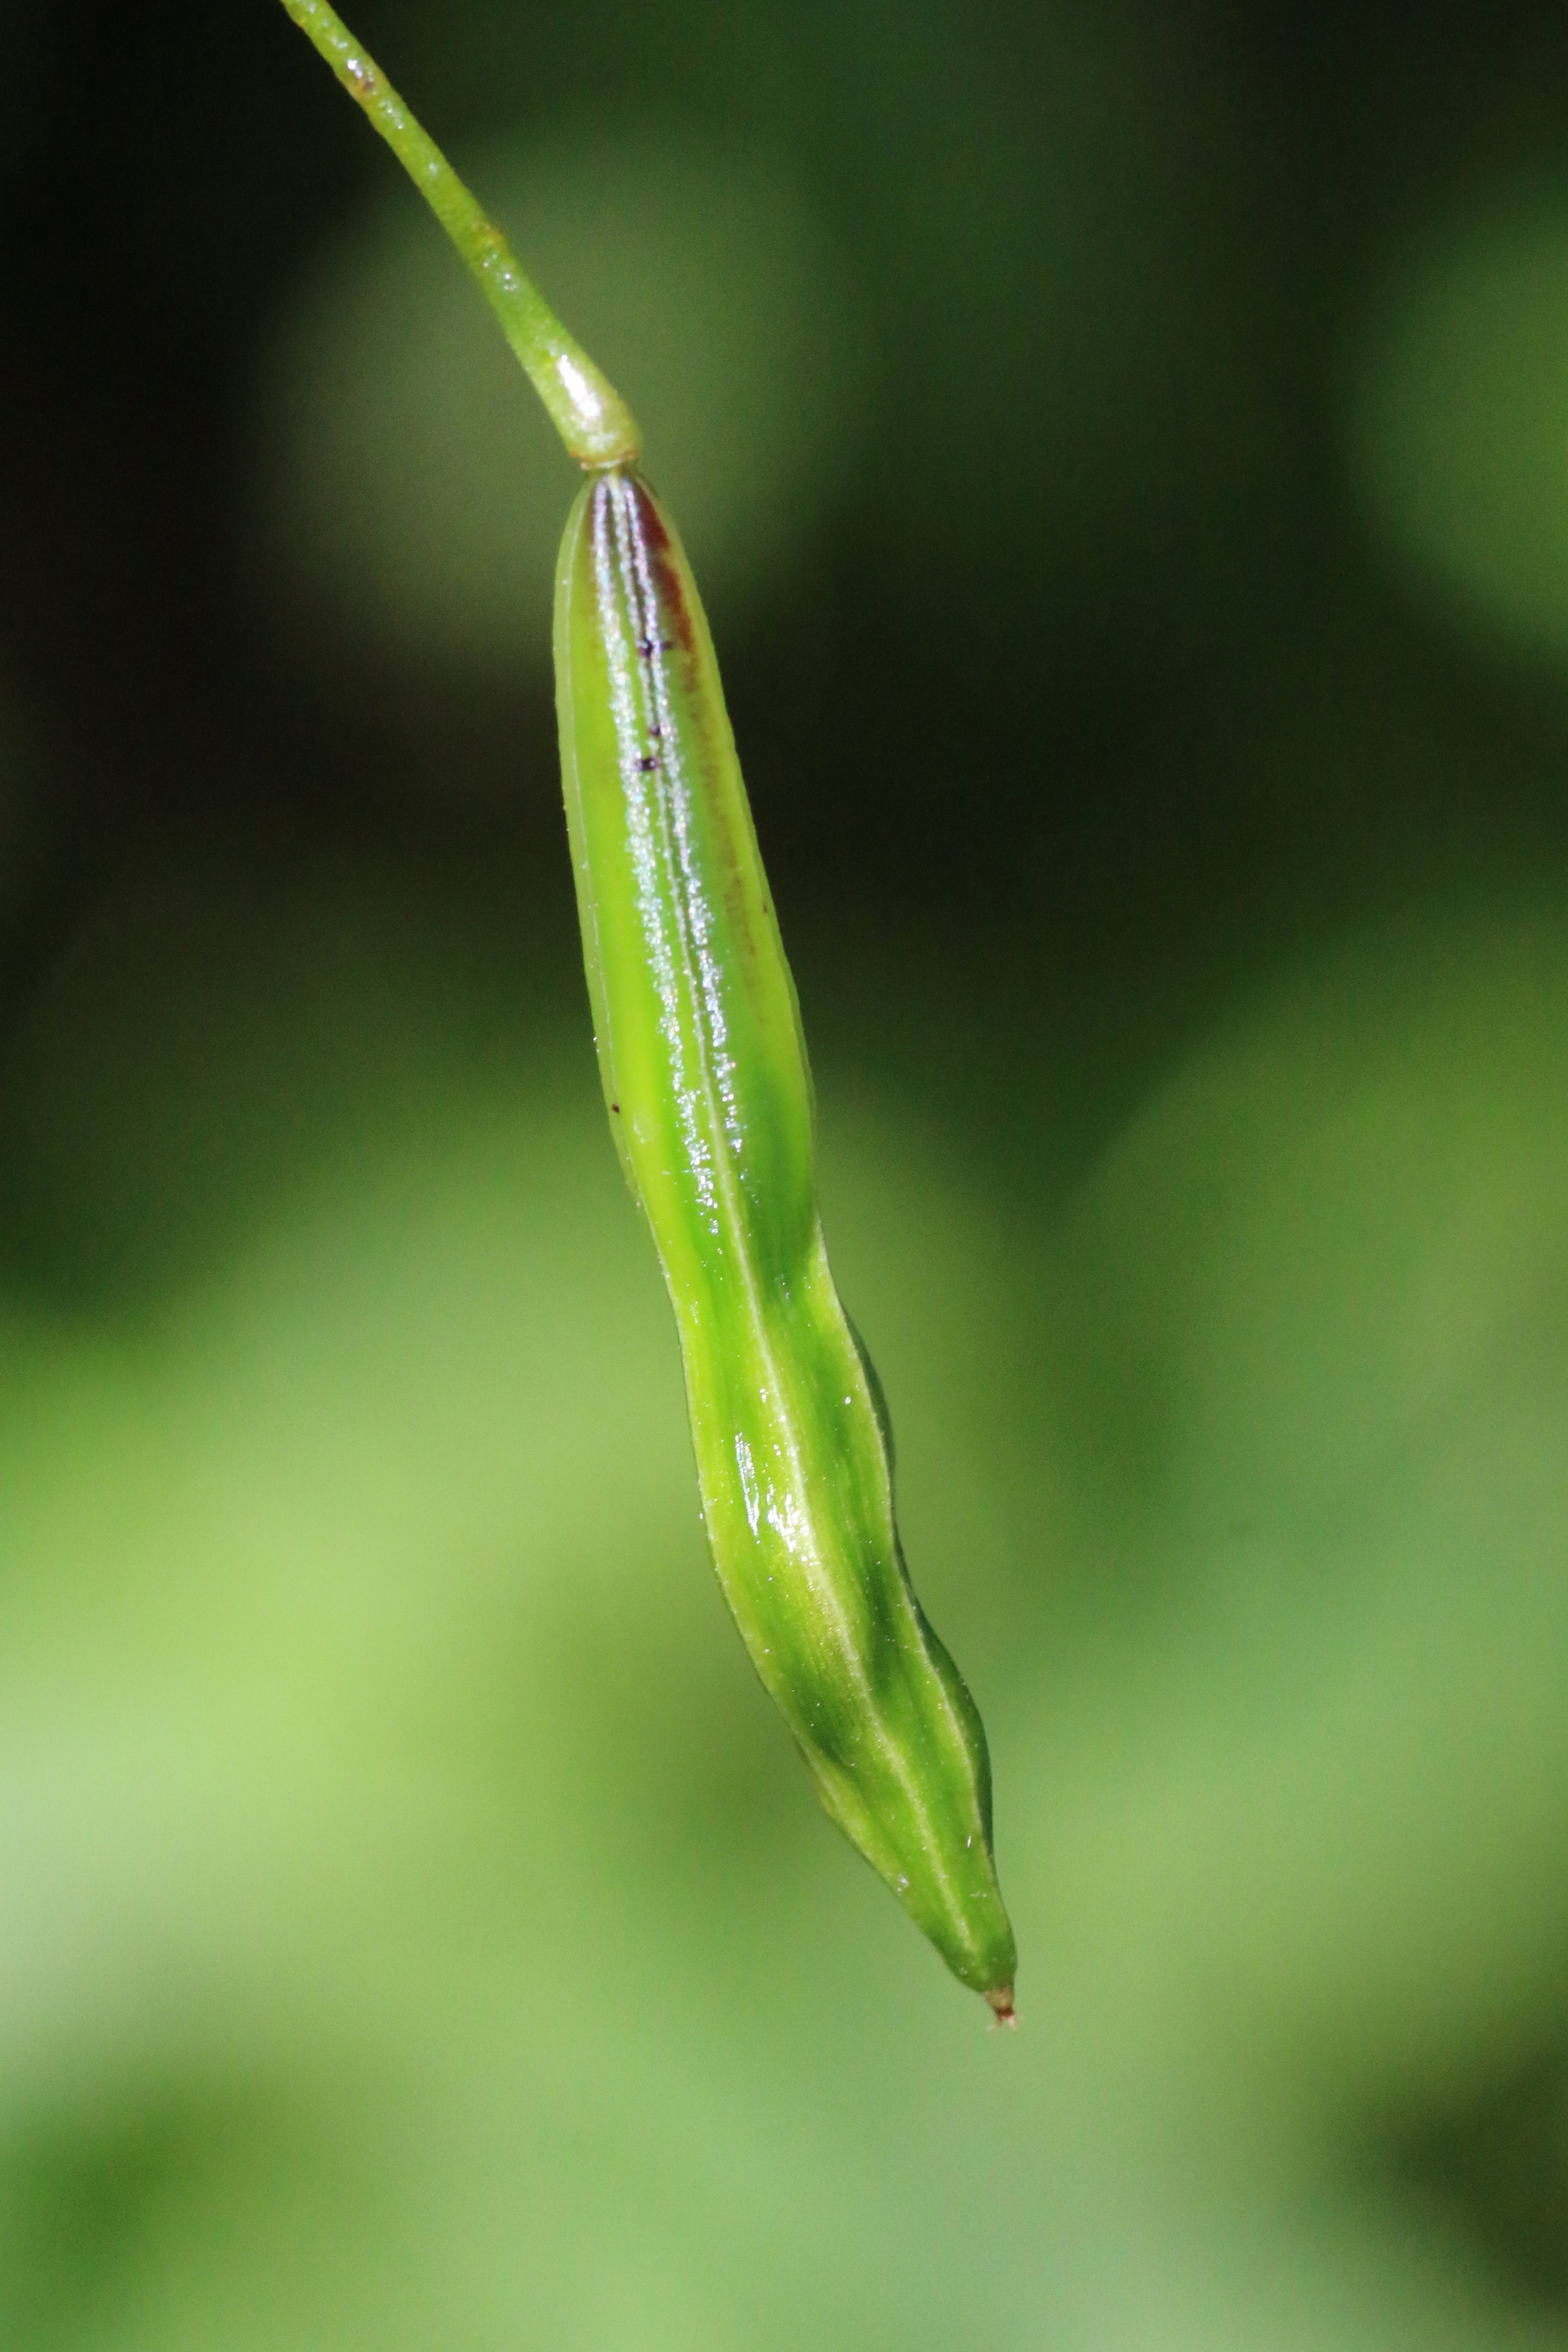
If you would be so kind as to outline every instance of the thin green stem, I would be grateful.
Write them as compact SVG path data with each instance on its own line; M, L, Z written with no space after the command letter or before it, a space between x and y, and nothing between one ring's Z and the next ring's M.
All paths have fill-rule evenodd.
M518 263L506 240L360 43L354 39L327 0L281 0L287 14L304 32L404 165L473 274L568 450L585 467L634 464L641 453L641 434L623 400L560 321Z

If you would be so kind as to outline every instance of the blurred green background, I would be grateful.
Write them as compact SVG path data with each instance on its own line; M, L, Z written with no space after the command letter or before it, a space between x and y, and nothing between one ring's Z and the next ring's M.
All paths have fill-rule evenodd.
M511 2352L1048 2347L1065 2352L1568 2346L1568 31L1535 2L859 0L360 2L354 19L637 408L704 584L817 1066L828 1240L894 1409L908 1555L991 1728L1000 1865L1023 1947L1018 2035L985 2024L824 1818L729 1629L702 1551L671 1322L605 1131L574 928L546 660L550 572L572 476L416 197L275 5L5 5L0 56L0 2343L22 2352Z

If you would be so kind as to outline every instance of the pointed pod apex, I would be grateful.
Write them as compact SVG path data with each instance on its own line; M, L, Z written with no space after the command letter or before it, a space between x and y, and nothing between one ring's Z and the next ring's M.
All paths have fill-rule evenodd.
M1017 2021L1014 2002L1014 1990L1011 1985L988 1990L984 1996L994 2013L994 2026L1016 2030Z

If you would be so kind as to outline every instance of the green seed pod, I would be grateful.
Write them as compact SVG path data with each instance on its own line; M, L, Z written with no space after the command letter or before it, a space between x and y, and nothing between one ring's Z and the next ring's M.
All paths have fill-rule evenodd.
M960 1978L1010 2020L1016 1948L994 1871L986 1739L973 1702L916 1601L902 1560L893 1514L891 1445L876 1380L831 1281L816 1201L813 1096L795 994L753 832L706 621L681 546L656 496L636 472L618 467L590 475L567 522L556 578L555 657L564 790L600 1066L612 1126L631 1187L649 1221L678 1320L704 1518L719 1579L755 1665L814 1773L824 1804Z
M674 530L636 467L641 439L630 411L563 325L424 128L326 0L282 3L400 159L476 278L570 452L592 472L569 520L557 573L555 652L565 793L602 1075L624 1168L650 1223L678 1318L705 1521L719 1577L752 1658L814 1772L825 1805L957 1973L1010 2022L1016 1954L991 1856L990 1780L984 1734L971 1698L912 1596L893 1522L891 1440L876 1377L839 1304L827 1265L816 1202L812 1096L794 989L773 919L702 609Z

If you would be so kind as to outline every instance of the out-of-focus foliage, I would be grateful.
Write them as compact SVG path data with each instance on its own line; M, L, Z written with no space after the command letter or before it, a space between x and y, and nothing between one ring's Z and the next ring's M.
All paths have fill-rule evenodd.
M728 1626L702 1553L669 1317L603 1129L557 801L542 584L570 484L527 456L531 419L456 264L281 10L136 12L93 0L5 30L0 233L10 323L0 412L0 2343L22 2352L1048 2347L1066 2352L1473 2352L1568 2338L1568 852L1557 467L1568 47L1545 8L1023 5L366 0L354 23L479 183L638 407L711 591L730 697L815 1052L835 1269L889 1389L910 1565L983 1704L996 1759L998 1856L1023 1954L1020 2034L994 2038L816 1807Z
M676 508L721 631L797 589L800 542L822 539L845 505L870 499L908 594L935 619L963 573L964 595L1009 637L1019 577L1061 617L1086 588L1139 605L1138 569L1163 573L1184 526L1250 545L1271 425L1215 238L1224 198L1204 163L1214 101L1194 89L1171 105L1175 60L1126 9L1060 5L1030 23L1026 53L1008 63L944 0L888 16L868 6L836 26L833 73L822 72L818 10L791 0L767 24L765 70L694 77L671 18L608 11L543 108L531 26L516 89L522 118L456 157L637 411L658 485ZM563 468L549 426L516 396L515 368L435 231L390 176L375 212L338 236L284 302L257 392L257 518L285 600L405 662L510 673L538 657ZM439 121L444 100L499 113L497 64L518 39L483 8L410 26L397 47Z
M467 1011L423 998L400 930L361 907L355 989L321 949L349 910L322 907L299 956L320 1031L377 1024L375 971L409 1049L401 1102L341 1122L322 1166L283 1180L246 1242L112 1328L12 1312L4 1377L4 1940L0 2105L6 2311L16 2341L132 2345L421 2342L655 2343L1103 2341L1116 2310L1135 2341L1382 2344L1439 2324L1444 2343L1491 2341L1487 2294L1386 2208L1321 2200L1345 2122L1457 2094L1551 2008L1568 1905L1568 1591L1559 1548L1568 1453L1568 928L1559 916L1369 940L1239 1021L1178 1071L1059 1219L921 1104L820 1056L828 1206L842 1277L886 1368L902 1439L906 1535L938 1621L963 1643L994 1729L1001 1846L1030 1963L1025 2033L994 2042L816 1810L727 1629L700 1551L667 1311L605 1139L579 1019L476 1064ZM276 1095L264 1033L214 1017L181 1061L189 1138L223 1183L222 1108L238 1076ZM93 1160L125 1181L160 1139L124 1067Z
M336 605L337 627L367 631L400 660L463 673L547 670L551 579L573 472L541 407L520 398L517 365L434 226L399 185L318 265L279 329L258 391L258 520L286 611ZM754 152L722 152L663 131L657 119L585 127L544 147L493 146L462 163L545 288L571 289L574 332L626 389L721 614L777 587L797 541L816 530L858 453L868 337L857 326L832 241L788 179Z
M1568 660L1568 177L1541 184L1487 191L1457 215L1429 226L1377 287L1356 357L1350 404L1353 448L1371 512L1396 554L1473 622L1532 656Z

